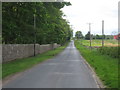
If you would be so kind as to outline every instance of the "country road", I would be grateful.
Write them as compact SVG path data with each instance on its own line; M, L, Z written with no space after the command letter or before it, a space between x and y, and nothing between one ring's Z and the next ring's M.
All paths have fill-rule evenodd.
M97 84L94 79L91 71L85 63L82 57L74 45L74 41L71 41L67 48L62 52L53 58L49 60L47 60L41 63L26 71L20 75L16 78L13 79L4 85L3 84L3 88L98 88Z

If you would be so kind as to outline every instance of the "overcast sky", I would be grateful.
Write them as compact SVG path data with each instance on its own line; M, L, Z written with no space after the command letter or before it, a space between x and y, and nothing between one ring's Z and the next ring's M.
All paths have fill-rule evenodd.
M119 32L118 31L118 1L120 0L67 0L65 1L70 1L72 5L71 6L67 6L62 9L62 10L66 16L67 17L63 17L66 18L70 23L70 25L72 25L74 31L74 35L76 31L83 31L81 32L85 35L88 32L89 28L88 24L86 23L92 23L91 26L91 33L94 34L101 34L102 28L102 20L104 20L105 25L104 30L105 28L105 34L111 35L113 31Z

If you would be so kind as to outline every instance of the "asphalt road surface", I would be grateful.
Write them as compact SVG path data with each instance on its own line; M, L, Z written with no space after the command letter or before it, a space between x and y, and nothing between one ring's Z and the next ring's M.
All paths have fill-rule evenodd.
M56 56L52 59L45 61L44 62L39 64L35 66L29 70L25 72L16 78L8 82L7 84L3 85L3 88L98 88L94 78L91 72L91 71L84 62L84 61L74 45L74 41L71 41L67 48L62 52L58 55Z

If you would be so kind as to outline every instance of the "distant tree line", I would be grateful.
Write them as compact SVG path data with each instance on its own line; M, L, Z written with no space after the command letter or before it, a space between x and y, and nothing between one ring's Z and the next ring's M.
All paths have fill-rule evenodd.
M75 38L78 39L83 39L90 40L90 32L88 30L88 33L84 36L81 31L77 31L75 35ZM113 39L113 35L100 35L96 34L96 35L91 34L91 39L103 39L101 38L106 39Z
M105 35L97 35L99 34L95 35L91 34L91 39L105 39ZM85 35L85 39L90 40L90 32L89 32Z
M65 6L67 6L71 5L70 2L3 2L2 5L2 43L7 44L29 44L34 43L35 39L36 39L36 43L42 44L46 44L53 43L63 44L71 38L73 30L71 29L69 24L66 19L63 19L64 14L63 13L60 9L64 7ZM34 15L36 18L36 27L34 30ZM35 37L36 35L36 38Z

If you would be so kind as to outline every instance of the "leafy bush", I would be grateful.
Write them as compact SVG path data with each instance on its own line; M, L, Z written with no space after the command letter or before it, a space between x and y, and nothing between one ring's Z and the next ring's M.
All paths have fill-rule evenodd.
M118 51L119 47L101 47L97 49L99 50L98 51L102 54L108 55L114 58L119 58L120 57L119 53L119 49Z

